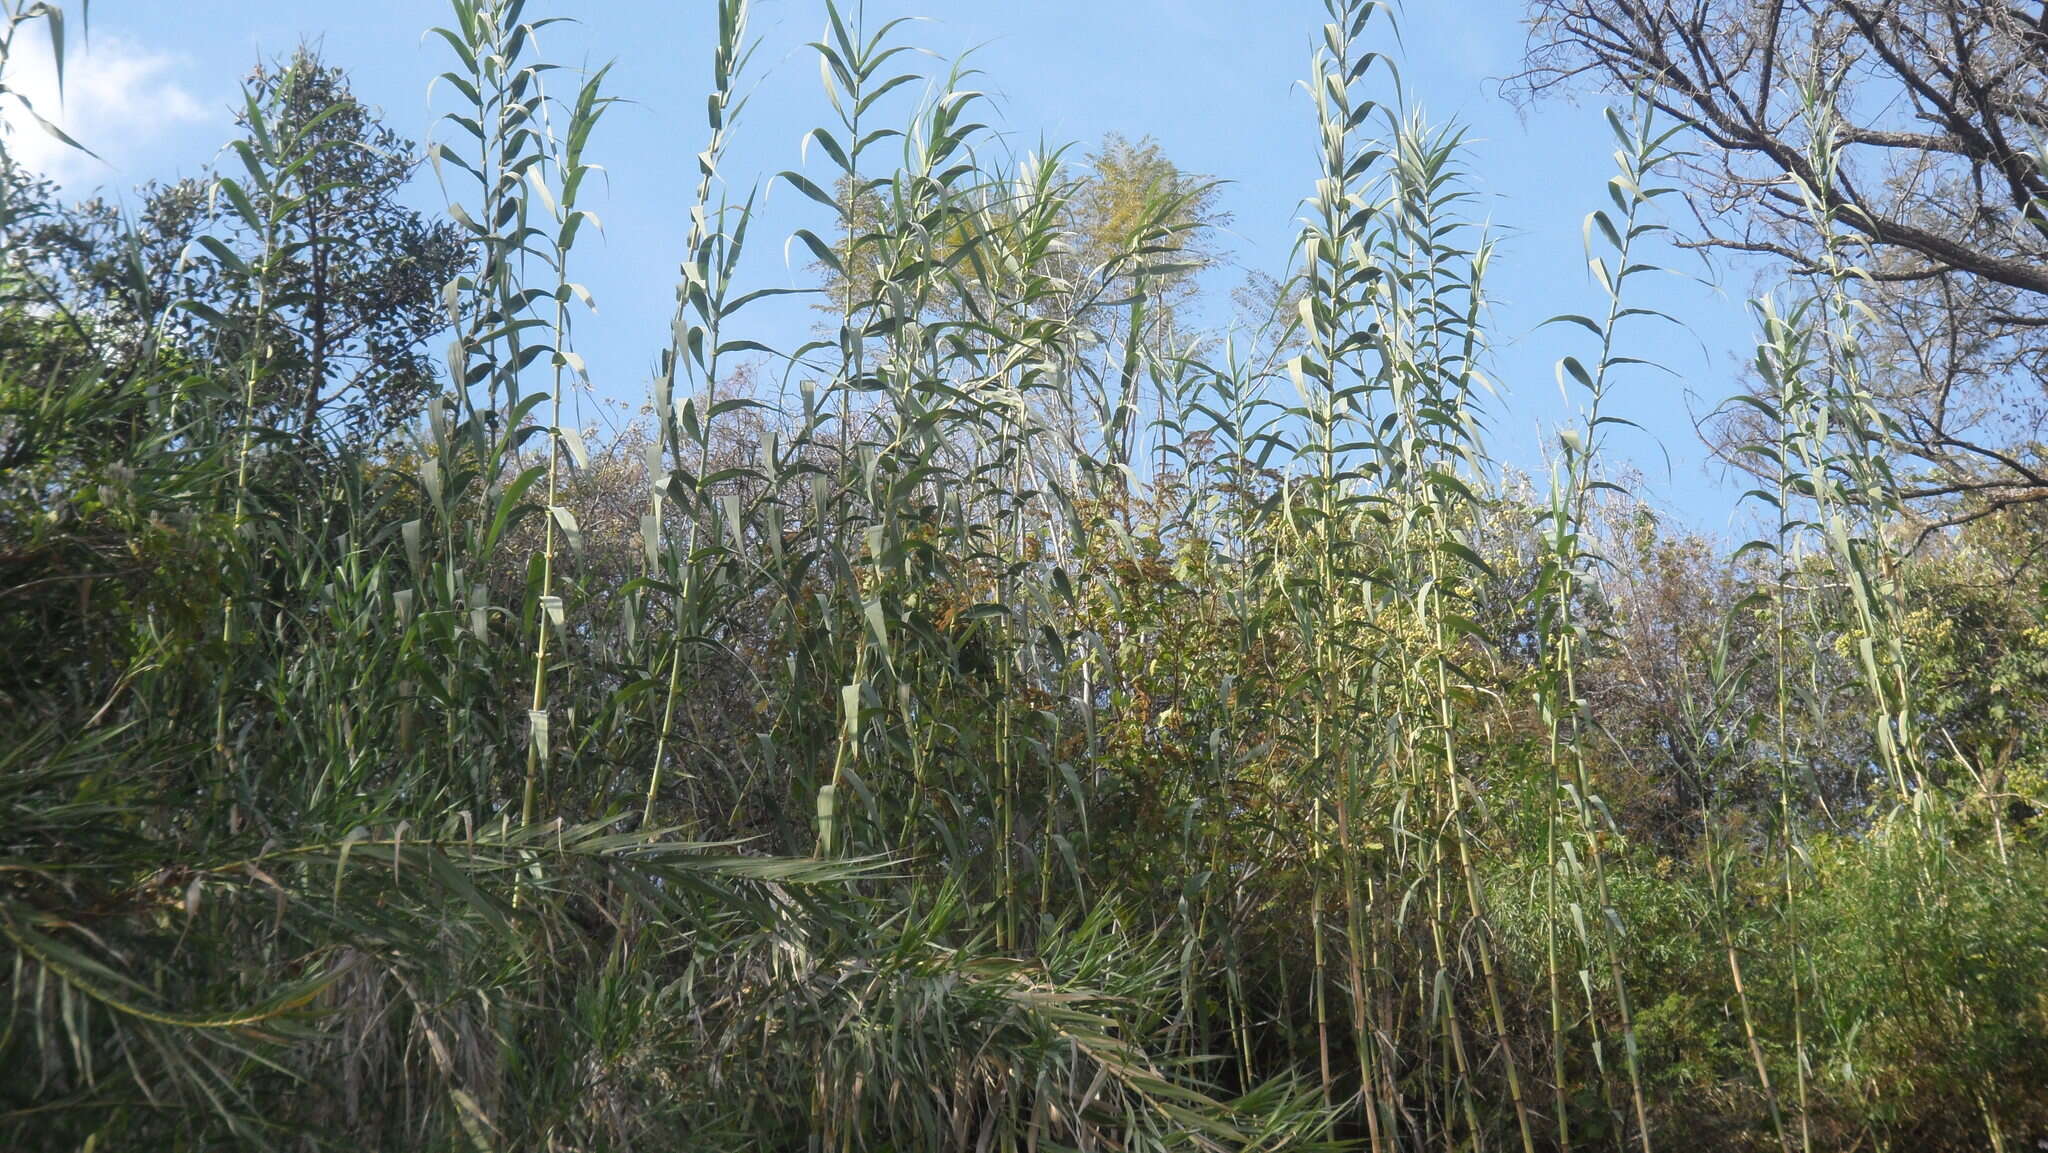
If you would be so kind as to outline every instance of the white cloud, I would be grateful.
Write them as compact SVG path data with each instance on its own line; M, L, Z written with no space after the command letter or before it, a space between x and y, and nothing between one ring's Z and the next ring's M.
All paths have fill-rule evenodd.
M51 54L32 28L7 64L6 87L29 98L36 112L100 156L99 160L62 144L18 108L11 97L0 103L0 131L6 131L6 148L21 164L69 187L90 186L127 174L129 154L157 142L168 129L212 118L208 109L176 78L184 60L146 49L118 36L98 35L68 45L61 99Z

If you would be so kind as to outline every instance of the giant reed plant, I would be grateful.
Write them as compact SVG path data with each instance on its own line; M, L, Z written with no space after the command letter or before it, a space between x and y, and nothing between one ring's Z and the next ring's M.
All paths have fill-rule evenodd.
M1603 531L1618 406L1672 140L1645 116L1613 116L1621 169L1586 228L1597 303L1562 319L1598 342L1559 370L1581 411L1559 435L1548 493L1533 500L1488 450L1487 234L1469 219L1468 143L1397 95L1391 10L1371 0L1328 0L1307 81L1317 168L1290 274L1241 328L1211 338L1175 307L1202 251L1199 180L1157 180L1087 236L1091 172L1069 151L1014 154L970 68L919 64L905 24L826 0L815 54L829 112L758 202L788 197L814 218L788 238L818 271L816 339L778 342L748 329L760 214L730 167L752 53L747 0L716 3L698 176L674 215L679 277L639 439L585 445L573 324L609 75L554 66L555 21L526 0L454 0L436 43L446 112L429 154L472 253L447 290L447 376L412 444L374 459L318 459L258 401L284 340L301 146L258 101L219 190L257 246L202 242L255 286L240 310L161 324L138 355L11 256L0 360L0 563L54 640L0 746L0 927L7 978L0 1135L26 1148L877 1149L1422 1150L1648 1147L1705 1122L1692 1085L1758 1113L1728 1122L1728 1147L1907 1140L1953 1099L1995 1143L2023 1130L2037 1074L2012 1045L2010 1086L1963 1058L1937 1094L1859 1049L1924 1019L2007 1045L2032 1010L1970 985L1912 1012L1872 1012L1865 988L1922 988L1937 969L1900 931L1865 961L1845 910L1899 896L1898 918L2023 991L2027 917L2004 905L2015 941L1959 932L1941 889L1977 867L1964 821L1942 811L1892 478L1845 248L1810 303L1764 317L1752 458L1767 475L1763 575L1709 644L1668 731L1636 748L1614 660L1632 600ZM1821 766L1862 756L1906 808L1823 827ZM1661 765L1703 780L1681 844L1631 810ZM1880 719L1858 746L1820 703L1839 639ZM1970 908L2041 893L2037 843L1999 824L2001 883ZM220 364L179 343L191 323L251 334ZM1762 834L1745 837L1743 781L1769 775ZM32 17L54 32L54 6L8 6L7 53Z
M1546 724L1550 777L1543 882L1553 1081L1560 1147L1570 1147L1569 1112L1563 1101L1567 1040L1557 936L1561 900L1570 905L1581 974L1598 962L1607 968L1639 1143L1651 1149L1638 1046L1621 957L1625 936L1610 895L1607 842L1617 833L1594 786L1587 745L1596 739L1597 720L1588 715L1580 685L1580 666L1589 632L1580 608L1601 559L1588 543L1594 498L1615 486L1600 474L1602 444L1612 427L1635 424L1611 410L1607 397L1618 375L1643 362L1618 348L1624 323L1634 318L1671 318L1628 301L1629 282L1659 270L1641 255L1640 247L1664 228L1646 216L1651 203L1674 190L1653 182L1673 158L1667 145L1677 129L1657 131L1647 106L1628 119L1609 112L1619 171L1607 186L1614 209L1598 208L1585 219L1588 265L1607 301L1600 315L1565 314L1545 323L1581 326L1599 341L1592 365L1572 355L1559 361L1559 387L1580 397L1578 421L1560 431L1548 498L1538 512L1537 529L1543 550L1536 591L1544 654L1535 676L1537 705ZM1587 982L1588 1016L1597 1012ZM1562 824L1568 807L1573 828Z

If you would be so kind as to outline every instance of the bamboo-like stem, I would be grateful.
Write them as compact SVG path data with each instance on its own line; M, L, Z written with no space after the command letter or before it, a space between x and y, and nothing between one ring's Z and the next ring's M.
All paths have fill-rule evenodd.
M586 79L558 137L544 84L535 72L531 98L540 112L539 123L545 135L541 153L558 189L541 197L556 228L545 256L557 282L551 294L555 305L549 326L551 372L543 534L526 768L520 810L520 826L531 826L538 817L539 787L552 748L549 730L550 630L567 630L565 609L554 591L560 535L580 532L572 512L562 505L562 459L572 440L562 424L564 394L569 386L571 367L581 364L570 348L571 331L568 303L576 288L570 280L569 258L579 222L578 189L589 168L581 159L588 138L607 102L599 94L606 70L601 69ZM536 166L530 179L539 186L543 167Z
M1542 673L1543 709L1550 728L1551 829L1546 835L1547 968L1549 972L1553 1045L1562 1045L1562 1015L1555 941L1556 816L1561 754L1570 768L1574 805L1591 866L1601 923L1598 931L1615 994L1639 1142L1646 1153L1651 1145L1634 1022L1617 944L1604 847L1607 831L1595 813L1591 778L1584 748L1586 733L1578 683L1580 626L1575 616L1587 553L1582 542L1598 480L1594 473L1608 417L1603 410L1616 357L1617 328L1629 312L1622 290L1642 268L1633 258L1637 242L1658 227L1639 219L1652 198L1666 191L1646 184L1670 155L1664 146L1671 133L1655 134L1647 106L1628 119L1609 113L1622 170L1611 185L1623 213L1617 223L1603 209L1588 217L1586 231L1590 250L1596 227L1613 251L1612 265L1589 251L1589 260L1607 296L1606 313L1597 321L1575 316L1558 318L1592 329L1599 338L1598 360L1590 372L1572 357L1560 364L1559 380L1569 377L1581 383L1587 400L1582 423L1561 437L1562 471L1553 470L1547 532L1549 579L1546 631L1554 662ZM1560 1106L1560 1143L1570 1143ZM1562 1063L1553 1064L1561 1081Z
M1776 375L1775 467L1773 556L1776 570L1772 599L1773 716L1778 788L1780 895L1785 940L1790 948L1787 965L1792 1016L1793 1054L1801 1153L1811 1153L1812 1146L1805 1024L1805 989L1801 978L1802 940L1799 930L1799 905L1795 882L1797 828L1793 802L1793 769L1795 753L1790 724L1791 627L1788 606L1796 564L1792 479L1793 443L1788 417L1800 402L1798 373L1779 371ZM1763 361L1775 367L1788 367L1781 355Z
M552 611L559 483L561 396L563 389L563 364L557 355L550 402L549 453L546 484L546 516L543 532L542 567L529 713L532 723L539 727L529 737L519 824L530 827L536 817L538 781L545 764L548 666L548 635L553 623L550 619ZM558 297L555 318L555 338L559 343L566 326L566 306Z
M656 412L662 423L657 444L671 453L678 468L683 466L681 437L675 417L677 371L701 362L705 407L697 422L697 447L686 536L679 555L672 557L677 587L667 677L655 750L642 810L642 828L652 828L681 693L685 646L691 630L700 564L696 558L701 524L713 513L704 486L713 444L712 425L718 412L722 323L727 313L727 295L738 246L729 236L726 205L713 209L710 195L738 113L733 91L750 52L746 42L749 0L720 0L719 37L715 48L710 141L699 160L699 176L684 245L684 256L671 341L658 382ZM664 483L650 476L649 559L660 556L664 530ZM690 313L694 313L698 340L690 340ZM729 251L718 253L719 241Z

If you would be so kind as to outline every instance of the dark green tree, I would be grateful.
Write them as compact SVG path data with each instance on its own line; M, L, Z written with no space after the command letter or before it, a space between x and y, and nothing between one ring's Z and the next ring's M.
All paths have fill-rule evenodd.
M404 204L404 193L420 164L418 148L353 93L346 72L303 47L284 60L253 70L249 89L284 130L309 129L305 167L288 183L309 194L280 223L281 260L273 269L269 304L260 303L253 260L261 244L249 221L210 179L188 179L140 188L131 209L101 197L54 209L54 190L26 175L16 178L16 207L4 224L9 266L83 306L104 345L138 351L151 322L169 305L184 304L170 329L193 360L237 364L260 340L267 343L257 419L269 431L338 450L370 448L412 424L438 385L432 341L448 324L440 292L470 257L454 223ZM257 156L246 114L221 163L232 176ZM249 208L258 216L275 210L258 192Z
M466 246L454 224L406 206L401 199L420 162L415 145L385 124L377 110L357 99L344 72L303 47L286 61L254 71L250 87L259 100L274 106L284 127L308 129L307 165L294 184L311 192L281 225L292 249L279 277L275 306L267 310L270 350L262 400L273 429L293 431L307 445L323 439L337 446L370 445L411 424L435 389L438 375L428 344L447 324L440 293L468 259ZM209 308L217 339L248 342L256 309L248 270L208 252L189 273L193 298ZM204 221L234 251L251 246L244 218L224 204L213 204Z

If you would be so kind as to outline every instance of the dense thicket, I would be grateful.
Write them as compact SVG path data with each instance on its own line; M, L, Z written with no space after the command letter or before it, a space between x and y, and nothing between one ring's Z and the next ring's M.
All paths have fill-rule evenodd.
M1673 529L1623 489L1605 453L1663 323L1634 294L1655 264L1676 137L1642 112L1612 114L1618 172L1588 179L1591 303L1559 319L1584 345L1558 372L1579 404L1533 482L1488 455L1487 237L1464 216L1464 141L1392 104L1389 16L1368 0L1329 0L1308 86L1319 171L1287 282L1242 294L1248 314L1227 333L1198 333L1184 307L1214 209L1208 189L1147 147L1114 140L1091 160L1007 154L956 76L911 82L901 31L828 7L819 53L834 118L807 142L833 176L778 175L838 223L793 237L820 271L821 336L781 349L736 333L753 201L722 172L748 58L745 0L720 0L702 173L681 222L676 314L640 426L594 444L563 413L583 378L575 256L607 76L548 68L521 0L454 0L441 85L460 102L427 151L450 196L449 222L397 221L427 259L450 259L443 366L407 441L353 434L403 424L427 331L415 311L347 378L307 353L316 255L370 242L318 206L389 203L337 187L333 154L374 133L330 70L303 55L255 78L212 223L190 234L212 298L194 299L158 229L67 210L8 162L0 288L0 980L0 1142L21 1149L1838 1149L2024 1148L2048 1134L2048 622L2029 504L1923 535L1894 416L1871 386L1885 363L1850 227L1824 191L1838 161L1831 89L1806 90L1809 183L1783 183L1820 242L1803 278L1758 303L1754 379L1735 382L1759 535L1736 550ZM63 32L50 6L8 4L8 36Z

